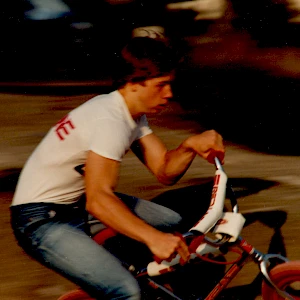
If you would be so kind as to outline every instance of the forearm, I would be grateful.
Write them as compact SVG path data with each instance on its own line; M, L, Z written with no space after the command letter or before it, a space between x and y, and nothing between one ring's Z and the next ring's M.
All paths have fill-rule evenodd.
M162 260L170 258L173 253L178 253L185 262L187 261L190 255L187 245L183 242L181 238L170 233L165 233L158 230L144 222L144 221L133 214L124 203L111 192L106 193L101 191L99 193L87 198L87 210L106 225L120 233L145 244L154 255Z
M168 151L165 153L164 160L158 172L157 177L160 182L167 185L171 185L176 183L185 173L191 164L195 157L196 153L189 144L188 139L187 139L177 148L173 150Z
M160 232L151 226L146 223L141 219L134 215L123 202L112 193L108 192L99 192L88 198L86 209L96 218L103 222L107 226L113 229L118 232L147 245L153 240L155 239L155 235L159 234Z
M217 156L224 163L224 155L225 151L221 136L215 130L209 130L202 133L188 137L178 148L168 151L166 147L157 136L151 134L144 137L134 144L132 148L134 152L139 158L157 178L162 183L166 185L171 185L177 182L185 173L197 154L211 163L214 163L214 157Z

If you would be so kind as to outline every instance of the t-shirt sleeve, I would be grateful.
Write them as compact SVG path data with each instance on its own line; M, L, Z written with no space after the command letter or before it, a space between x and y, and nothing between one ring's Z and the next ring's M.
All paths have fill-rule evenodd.
M148 121L146 115L143 115L140 119L138 126L138 130L136 138L136 140L141 138L149 134L153 133L152 129L149 126Z
M130 133L128 129L122 122L106 119L104 119L97 122L97 127L93 131L91 135L90 145L89 149L98 154L104 157L118 161L121 161L123 157L128 150L130 146Z

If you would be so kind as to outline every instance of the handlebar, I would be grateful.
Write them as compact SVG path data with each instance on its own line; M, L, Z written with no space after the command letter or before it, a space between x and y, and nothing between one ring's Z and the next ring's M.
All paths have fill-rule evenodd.
M190 250L195 253L201 254L209 251L210 245L217 248L224 244L225 242L229 241L231 242L237 239L245 221L244 217L238 213L238 207L236 198L233 189L228 183L227 176L219 159L216 156L214 159L216 168L213 185L209 208L205 214L201 218L190 230L182 235L185 240L192 239L193 243L189 245ZM150 276L155 276L165 271L170 271L171 266L180 263L180 257L178 254L172 261L168 262L164 261L161 263L157 260L149 264L147 268L147 271ZM232 207L232 213L224 212L223 213L225 201L227 195L229 196ZM211 231L216 235L217 239L213 240L207 237L206 234Z

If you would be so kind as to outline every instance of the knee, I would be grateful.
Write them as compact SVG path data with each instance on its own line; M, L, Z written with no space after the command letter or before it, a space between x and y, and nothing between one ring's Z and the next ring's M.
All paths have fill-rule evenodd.
M172 210L168 210L164 215L163 222L162 226L163 226L170 229L171 230L175 230L179 227L182 222L182 218L181 215L176 212Z
M182 218L180 214L174 211L172 211L172 213L170 215L169 219L169 223L171 226L175 226L180 224L182 222Z
M138 283L134 278L134 280L130 279L126 280L122 280L120 283L119 287L117 287L114 289L112 299L119 299L136 300L140 300L141 298L141 292L140 287Z
M124 289L124 294L123 292L124 298L124 299L133 300L140 300L141 298L141 293L140 289L138 285L136 286L131 285L129 286L123 287Z
M81 285L84 290L91 296L96 299L108 299L137 300L141 300L141 291L138 283L132 280L124 280L120 281L116 284L104 286L101 283L101 286L96 286L96 285L84 287L85 286Z

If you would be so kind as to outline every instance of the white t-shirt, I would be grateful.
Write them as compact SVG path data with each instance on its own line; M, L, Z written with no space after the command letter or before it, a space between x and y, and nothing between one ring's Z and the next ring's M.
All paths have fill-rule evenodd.
M135 121L130 114L124 99L118 91L114 91L109 94L97 96L88 101L72 111L55 125L50 130L29 158L24 167L21 173L13 200L11 205L16 205L35 202L72 203L78 200L84 192L84 179L82 175L82 170L86 160L87 152L90 150L104 157L118 161L121 161L123 157L130 148L132 142L152 132L148 125L147 119L145 115Z

